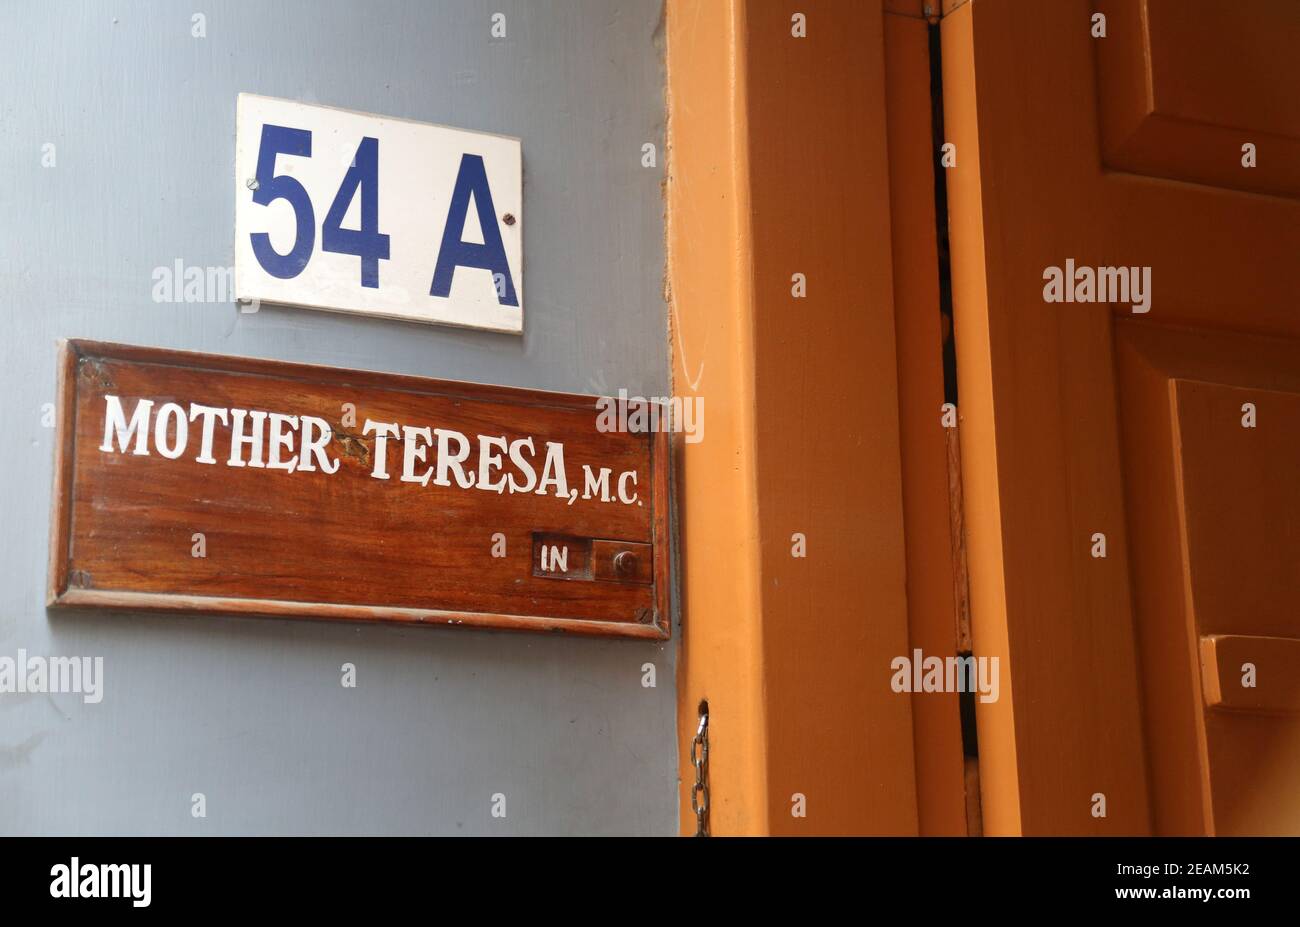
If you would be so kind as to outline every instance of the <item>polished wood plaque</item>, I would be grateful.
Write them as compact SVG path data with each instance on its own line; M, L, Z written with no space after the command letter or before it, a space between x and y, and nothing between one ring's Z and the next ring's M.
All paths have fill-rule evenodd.
M61 345L49 600L50 605L542 630L648 638L669 637L668 439L662 428L617 429L634 418L609 399L278 362L69 340Z

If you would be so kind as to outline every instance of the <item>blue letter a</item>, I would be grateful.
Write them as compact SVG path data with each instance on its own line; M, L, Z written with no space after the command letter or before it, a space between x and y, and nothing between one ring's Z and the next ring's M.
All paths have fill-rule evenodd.
M498 289L499 304L511 306L519 305L503 245L482 157L464 153L455 184L430 292L432 296L449 297L455 269L459 266L487 269L493 274L494 282L504 280L504 296ZM484 242L480 245L461 240L472 194Z

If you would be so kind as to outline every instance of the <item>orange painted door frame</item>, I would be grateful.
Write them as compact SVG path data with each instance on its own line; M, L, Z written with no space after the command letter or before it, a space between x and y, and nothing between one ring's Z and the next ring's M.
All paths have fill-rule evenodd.
M675 444L679 503L683 626L679 681L682 830L693 834L691 743L702 699L709 708L709 831L714 834L966 834L968 825L957 695L894 691L894 661L914 653L951 657L958 649L946 436L940 419L944 393L932 160L929 25L919 1L818 0L801 13L771 0L670 0L667 11L669 114L668 238L674 393L705 400L709 423L704 441Z
M683 620L679 681L682 831L693 833L691 743L701 699L709 703L710 832L720 834L1215 834L1300 832L1300 616L1300 483L1300 277L1300 101L1282 88L1300 85L1300 7L1291 0L1054 0L1050 3L972 0L805 3L803 13L769 0L669 0L669 300L676 393L708 400L708 441L677 445ZM917 653L942 657L971 650L1000 664L997 698L974 700L962 726L956 694L894 692L890 661ZM949 243L956 365L944 384L939 251ZM959 398L960 448L939 417L945 394ZM952 145L941 171L947 215L936 216L935 153ZM978 776L962 747L978 727ZM944 115L937 135L930 117L936 95ZM940 59L942 94L930 80Z

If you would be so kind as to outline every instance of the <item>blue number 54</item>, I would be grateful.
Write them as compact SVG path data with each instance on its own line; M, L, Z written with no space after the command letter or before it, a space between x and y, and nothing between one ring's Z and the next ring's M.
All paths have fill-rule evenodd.
M315 245L315 216L310 197L301 183L289 175L275 175L275 161L278 154L311 157L311 131L264 123L259 150L253 199L256 204L267 205L278 199L286 199L294 210L296 225L294 244L287 254L276 253L266 232L251 233L250 237L255 256L266 272L285 280L298 276L308 263ZM342 181L322 226L322 247L324 251L355 255L361 258L361 286L378 288L378 261L390 257L389 235L378 232L378 139L364 136L358 147L352 163ZM342 221L359 189L360 195L360 229L343 229Z

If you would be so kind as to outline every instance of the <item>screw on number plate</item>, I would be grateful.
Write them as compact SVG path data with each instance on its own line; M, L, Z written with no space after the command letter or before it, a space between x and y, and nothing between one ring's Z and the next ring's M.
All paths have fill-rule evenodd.
M257 190L259 186L258 181L254 178L249 178L246 182L246 187L251 190Z
M503 222L508 226L512 226L515 224L516 220L515 216L511 213L505 213L502 218Z

